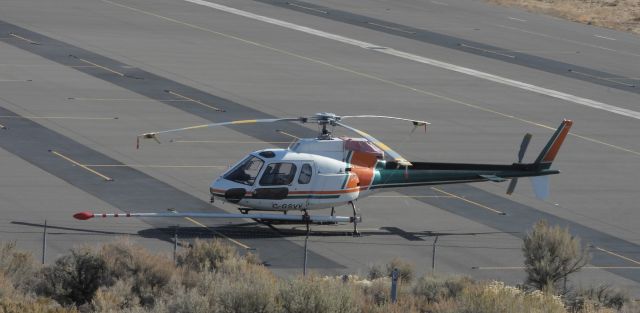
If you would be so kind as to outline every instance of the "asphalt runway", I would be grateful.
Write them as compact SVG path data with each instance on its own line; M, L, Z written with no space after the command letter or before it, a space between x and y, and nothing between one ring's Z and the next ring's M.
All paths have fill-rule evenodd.
M35 1L5 1L0 16L0 115L1 179L0 184L1 234L39 256L43 221L49 222L47 262L75 245L92 244L126 236L156 251L170 253L175 224L182 238L223 236L241 248L255 250L274 271L285 276L301 272L304 231L300 226L260 225L252 221L148 219L74 221L70 215L87 209L161 211L168 209L235 211L229 204L208 203L208 183L247 152L270 146L284 147L292 140L275 129L297 136L310 136L316 129L289 124L196 131L162 139L162 144L146 142L136 151L134 137L142 132L237 119L308 115L318 112L397 115L432 121L427 136L393 123L357 121L353 123L395 148L410 160L512 163L524 132L535 134L527 156L535 156L564 116L577 123L553 166L563 172L552 178L552 197L546 201L535 200L527 181L522 179L513 197L503 195L507 185L490 183L410 189L383 193L358 201L364 220L361 238L349 236L350 225L312 227L310 267L322 274L366 273L367 266L399 257L413 263L420 274L432 270L433 241L437 240L435 272L522 282L521 236L540 218L569 227L591 249L592 264L571 280L577 284L612 283L640 295L640 238L638 230L639 124L635 118L530 91L440 67L358 47L260 20L180 0L88 1L64 0L42 3ZM470 1L317 1L299 2L218 0L214 3L257 15L480 71L632 111L637 111L640 41L636 36ZM514 53L515 59L491 52ZM347 207L338 211L347 216Z

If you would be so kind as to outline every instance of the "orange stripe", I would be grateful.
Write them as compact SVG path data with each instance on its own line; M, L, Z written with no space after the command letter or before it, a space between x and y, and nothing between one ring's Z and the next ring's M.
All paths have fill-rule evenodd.
M360 186L369 186L372 182L374 175L374 167L377 162L377 158L375 154L368 153L356 151L354 151L351 160L351 171L357 175L359 180Z
M555 141L552 146L543 159L542 162L552 162L555 158L559 150L573 123L571 120L566 120L563 122L564 126L564 127L558 137Z

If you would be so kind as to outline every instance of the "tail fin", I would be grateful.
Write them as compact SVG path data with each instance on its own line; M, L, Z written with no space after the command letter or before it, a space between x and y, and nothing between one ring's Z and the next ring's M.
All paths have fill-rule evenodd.
M557 154L573 123L573 121L565 119L558 128L542 151L536 160L534 164L538 165L541 169L545 169L550 167Z

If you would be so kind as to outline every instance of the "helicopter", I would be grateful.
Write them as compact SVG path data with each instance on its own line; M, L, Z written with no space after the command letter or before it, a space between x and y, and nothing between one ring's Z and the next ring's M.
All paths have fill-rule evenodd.
M320 128L320 132L316 138L300 138L285 149L262 149L250 153L209 184L210 202L221 201L239 206L240 213L177 212L155 213L102 213L82 212L74 215L76 219L84 220L96 217L197 217L220 218L249 218L261 221L283 221L311 223L353 223L353 235L358 235L357 225L362 221L354 202L378 191L393 188L492 181L499 182L510 181L506 194L513 194L519 177L531 177L536 197L545 199L548 195L548 175L561 173L551 166L573 123L565 118L533 163L521 163L533 135L527 133L521 143L517 162L510 164L492 164L411 162L382 142L365 132L345 124L344 120L359 118L379 118L411 123L414 128L428 126L429 122L392 116L370 115L339 116L333 113L322 112L308 117L256 119L204 124L169 130L144 133L137 137L136 147L140 146L140 139L153 139L159 142L159 135L196 129L236 125L283 122L316 123ZM355 133L361 137L334 137L329 129L339 126ZM352 216L335 216L335 207L351 205ZM309 215L309 210L331 209L331 215ZM268 211L277 213L252 213L252 211ZM299 211L303 214L286 214L290 211Z

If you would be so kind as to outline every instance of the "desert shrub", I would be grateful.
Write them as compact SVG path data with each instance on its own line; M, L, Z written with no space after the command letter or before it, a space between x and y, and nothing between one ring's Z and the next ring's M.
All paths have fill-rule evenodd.
M9 242L0 244L0 274L4 276L4 279L11 282L14 288L24 291L31 290L36 282L35 277L38 268L33 259L32 255L28 253L17 251L15 242Z
M569 293L565 299L567 309L571 312L579 312L587 310L589 307L602 308L600 307L615 309L616 311L620 311L624 305L630 303L630 297L625 293L606 285L601 285L601 286L586 288L580 288L573 292Z
M77 309L73 308L66 308L62 307L53 300L44 298L30 299L21 298L15 299L6 299L0 299L0 312L5 313L78 313Z
M238 258L237 252L233 247L218 240L210 240L208 241L196 239L192 247L185 250L177 256L177 264L188 269L200 272L205 271L215 271L226 260L232 258Z
M488 284L477 284L464 289L456 301L457 307L439 311L439 312L476 313L510 313L514 312L525 313L537 313L541 312L550 313L565 313L566 311L560 298L549 293L544 293L540 291L526 292L518 288L507 286L501 282L492 282Z
M174 263L165 256L155 255L150 253L146 250L136 246L125 240L120 240L112 243L104 245L100 251L100 256L104 259L112 281L123 280L128 280L131 293L139 299L140 303L144 306L152 306L155 299L162 295L173 276L175 269Z
M96 291L99 287L107 284L109 280L107 267L105 261L91 250L84 248L71 250L71 253L60 258L51 266L44 268L41 286L41 291L43 294L51 297L63 305L75 304L76 305L81 305L91 301Z
M278 308L276 300L278 289L277 280L270 271L263 267L249 264L246 261L238 259L230 259L220 265L220 271L217 275L217 283L222 287L217 290L217 303L219 307L219 312L224 313L234 313L251 312L260 313L277 312Z
M172 298L167 305L168 311L170 313L201 313L220 312L216 309L215 300L214 301L205 295L201 294L195 289L189 289L181 288L175 292Z
M108 287L104 286L99 288L92 299L91 306L96 313L118 312L124 309L131 308L137 306L140 302L137 296L131 292L133 283L131 279L123 279L115 282L115 284Z
M580 243L580 239L571 235L567 228L560 228L558 225L551 227L543 220L536 223L531 232L525 236L523 244L523 250L525 261L525 270L527 274L527 284L539 290L557 290L561 281L571 274L580 270L589 260L589 255L587 250L583 250Z
M413 295L420 300L425 302L428 304L439 302L444 302L453 298L457 298L462 293L464 289L472 285L473 281L466 277L461 277L441 278L429 275L426 275L417 280L413 288Z
M243 256L243 258L247 263L255 265L263 265L263 263L257 254L250 252L246 252Z
M340 313L345 313L358 312L358 305L355 298L353 289L348 284L335 280L322 279L318 277L312 276L307 278L302 277L294 279L281 283L279 295L279 301L282 306L283 312L288 313L321 313L325 312Z
M363 289L363 293L368 302L372 303L378 306L381 306L389 302L390 302L390 288L391 282L388 277L383 277L371 281L371 284L366 285Z
M405 261L398 258L393 258L390 262L386 264L386 274L390 277L393 270L398 269L400 279L402 283L411 283L414 277L414 272L413 265Z
M375 280L386 276L387 275L380 265L376 264L371 264L368 269L367 278L367 279L371 280Z

